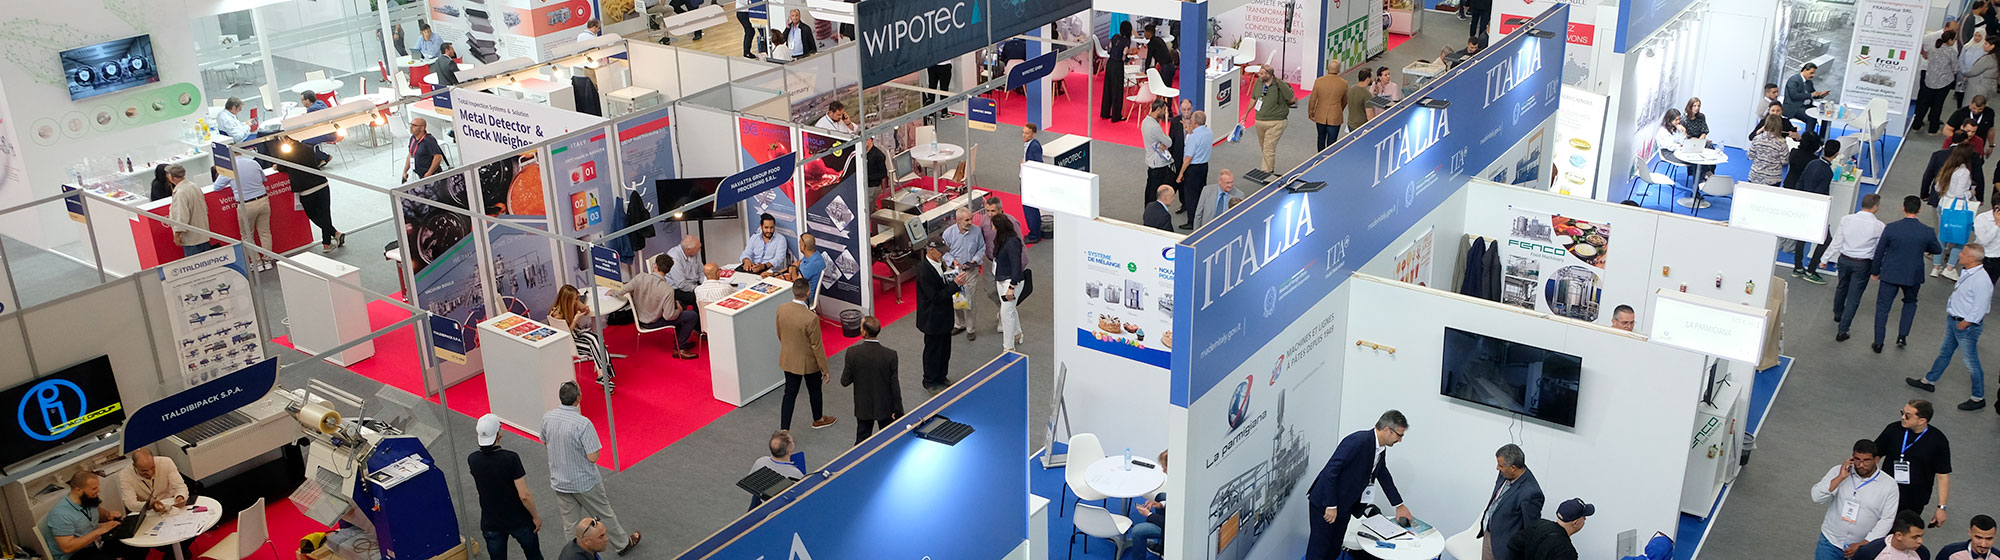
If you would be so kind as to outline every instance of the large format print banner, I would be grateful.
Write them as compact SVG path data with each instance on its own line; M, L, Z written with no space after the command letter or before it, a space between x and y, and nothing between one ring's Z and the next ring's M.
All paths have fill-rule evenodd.
M857 19L863 49L862 88L873 87L959 55L986 47L1001 40L1047 24L1090 7L1089 0L865 0L857 4Z
M839 143L842 139L802 131L801 137L806 153L820 157L807 162L803 167L802 185L807 209L805 229L815 235L818 251L829 261L820 286L825 295L859 308L862 304L863 287L861 274L859 244L867 241L863 230L866 218L862 212L867 206L860 201L855 153L852 147L835 152L825 153L827 148Z
M1892 110L1908 107L1919 67L1923 62L1919 55L1924 27L1922 22L1927 10L1922 2L1906 0L1862 0L1857 3L1850 50L1846 60L1847 67L1838 100L1858 106L1874 99L1883 99ZM1901 130L1893 122L1889 130Z
M1510 232L1501 250L1501 303L1587 322L1596 322L1603 315L1600 304L1604 290L1605 264L1608 260L1612 228L1609 223L1595 222L1514 207L1509 209L1511 220Z
M1532 26L1558 33L1557 38L1542 39L1523 34L1508 36L1448 78L1411 96L1453 100L1445 110L1402 105L1274 183L1325 182L1322 193L1291 192L1288 188L1267 189L1190 236L1176 251L1176 332L1184 336L1186 352L1173 352L1173 404L1185 406L1225 384L1226 376L1300 317L1312 300L1337 288L1358 265L1385 251L1395 240L1462 186L1470 173L1489 166L1516 145L1520 137L1502 131L1519 131L1547 120L1557 110L1567 6L1539 17Z

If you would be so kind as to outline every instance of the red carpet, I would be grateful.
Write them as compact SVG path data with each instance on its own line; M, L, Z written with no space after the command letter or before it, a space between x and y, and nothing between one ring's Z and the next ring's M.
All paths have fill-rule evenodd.
M1386 33L1386 51L1392 51L1396 49L1411 38L1410 36L1396 33Z
M271 544L244 560L288 560L296 557L299 539L308 534L327 530L327 528L305 516L288 500L280 500L274 503L266 502L266 525ZM230 521L219 524L208 532L196 537L191 548L196 555L205 551L236 531L237 521L232 517ZM173 554L153 551L147 557L163 560L173 560Z
M1069 94L1055 96L1051 104L1052 122L1045 123L1044 129L1059 134L1074 134L1088 136L1095 140L1135 147L1141 146L1139 127L1143 113L1133 113L1129 102L1126 107L1127 120L1119 123L1100 118L1098 110L1102 94L1100 90L1094 89L1091 76L1073 73L1064 80ZM1008 94L1001 97L997 105L999 122L1015 126L1024 125L1026 110L1026 96L1018 94ZM1294 85L1295 96L1302 103L1308 93ZM1229 131L1216 130L1218 140Z

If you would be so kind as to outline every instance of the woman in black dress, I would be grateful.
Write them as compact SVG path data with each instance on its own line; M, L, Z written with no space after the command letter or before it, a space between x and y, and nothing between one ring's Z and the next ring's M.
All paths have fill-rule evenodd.
M1106 52L1108 58L1105 63L1100 117L1115 122L1123 122L1122 107L1123 102L1125 54L1130 46L1133 29L1130 21L1121 22L1118 32L1110 38Z

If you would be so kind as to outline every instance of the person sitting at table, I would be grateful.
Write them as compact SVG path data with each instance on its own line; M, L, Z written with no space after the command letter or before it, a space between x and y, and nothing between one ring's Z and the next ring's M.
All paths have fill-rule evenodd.
M441 47L441 56L431 63L431 72L436 78L438 87L449 87L457 85L461 82L456 75L459 69L458 55L452 43L444 43Z
M251 128L240 119L238 114L242 111L244 103L240 98L230 97L223 103L222 110L216 113L216 130L229 138L231 142L243 142L252 136Z
M1788 119L1784 119L1782 105L1778 98L1779 87L1775 84L1767 83L1764 89L1764 96L1762 100L1765 104L1765 110L1755 120L1746 139L1753 141L1763 128L1764 116L1778 116L1784 120L1784 132L1794 139L1799 138L1799 132L1796 126Z
M1663 116L1654 135L1655 149L1669 153L1678 151L1684 140L1688 138L1683 125L1681 110L1669 108Z
M435 34L428 22L419 21L418 26L420 37L416 45L418 54L422 59L434 59L442 53L443 40Z
M679 359L694 359L699 356L693 351L699 327L698 311L694 308L682 305L676 298L676 289L666 280L676 265L674 257L666 252L653 256L653 273L637 275L621 287L612 289L607 293L612 297L628 297L638 326L648 329L674 327L677 341L673 356Z
M576 355L590 359L596 367L597 375L596 380L609 391L615 391L615 385L612 380L615 376L610 354L598 333L594 332L595 316L579 291L575 286L566 284L560 287L555 301L546 315L549 326L572 334Z
M702 266L704 280L694 289L694 296L697 307L705 307L710 304L721 301L726 298L738 288L721 279L722 266L714 263L709 263Z
M1806 124L1806 130L1825 135L1827 123L1809 115L1808 110L1814 102L1827 96L1830 91L1817 89L1812 81L1817 73L1817 64L1807 63L1801 67L1800 72L1787 79L1783 92L1783 115L1787 118L1796 119Z
M1705 115L1702 111L1702 101L1697 97L1691 97L1684 107L1682 118L1682 132L1688 138L1705 140L1710 130ZM1698 181L1705 180L1714 173L1714 165L1694 165L1699 171L1696 175Z
M695 292L702 280L702 275L707 263L703 255L701 238L692 234L683 236L680 244L668 250L663 254L670 255L674 262L673 268L664 274L668 284L674 288L676 299L684 305L696 305Z
M164 514L172 509L189 507L192 494L174 462L170 458L156 456L150 449L142 447L129 455L132 466L120 472L119 483L120 500L127 514L151 511ZM195 558L191 548L192 538L181 542L178 547L182 549L181 558ZM167 547L158 547L165 557L173 557L174 553Z
M1796 146L1792 147L1786 160L1784 177L1780 186L1789 189L1797 189L1799 177L1803 174L1807 165L1818 158L1818 154L1823 143L1817 134L1808 132L1801 137ZM1934 176L1937 169L1932 169L1929 174Z
M790 266L791 248L789 240L777 234L776 219L772 214L764 213L759 216L759 234L746 241L746 246L741 255L741 262L736 270L768 277L782 273Z
M1143 557L1143 553L1137 552L1141 548L1161 556L1165 525L1167 492L1158 492L1135 508L1146 517L1144 522L1134 525L1126 532L1126 538L1133 546L1135 557ZM1168 452L1164 450L1157 457L1160 471L1165 474L1168 470Z
M1370 93L1375 96L1386 97L1393 102L1402 99L1401 88L1394 79L1391 69L1385 65L1376 69L1375 80L1369 88Z
M817 121L814 126L825 129L852 134L859 133L859 126L849 117L844 104L840 101L836 100L829 103L828 112Z
M99 476L88 469L80 469L68 478L69 491L44 517L39 527L42 538L49 548L49 556L54 560L109 560L121 558L145 557L122 543L105 537L119 526L122 517L101 504Z
M821 286L819 280L822 274L831 263L828 255L819 251L816 242L816 238L813 234L807 233L799 235L800 259L794 266L793 276L792 280L796 282L807 282L810 288L808 301L817 302L817 293Z

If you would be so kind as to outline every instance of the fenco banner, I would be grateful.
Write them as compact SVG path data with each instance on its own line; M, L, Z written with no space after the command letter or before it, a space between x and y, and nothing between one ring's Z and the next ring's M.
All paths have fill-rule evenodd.
M1090 7L1088 0L864 0L856 5L858 28L862 45L862 87L867 88L887 82L959 55L986 47L998 41L1050 23Z
M1599 306L1604 287L1605 264L1609 257L1612 225L1515 207L1509 209L1511 216L1510 232L1501 248L1501 303L1587 322L1595 322L1602 314Z
M1299 167L1193 234L1175 248L1175 329L1178 339L1189 341L1184 352L1173 352L1172 404L1183 406L1222 385L1225 377L1295 321L1317 300L1336 289L1360 264L1391 249L1390 245L1463 185L1471 174L1494 163L1521 139L1505 132L1526 130L1549 118L1558 107L1567 6L1560 6L1534 21L1531 26L1559 33L1549 40L1523 34L1509 35L1459 68L1454 74L1409 96L1452 100L1447 109L1424 108L1405 101ZM1294 192L1286 186L1295 181L1326 183L1321 192Z
M258 401L271 391L275 384L278 368L277 358L269 358L210 381L145 405L129 416L122 443L123 452L128 453Z

